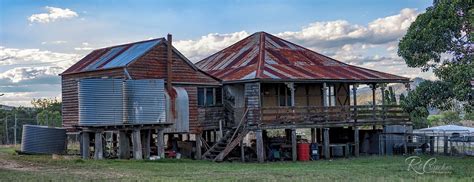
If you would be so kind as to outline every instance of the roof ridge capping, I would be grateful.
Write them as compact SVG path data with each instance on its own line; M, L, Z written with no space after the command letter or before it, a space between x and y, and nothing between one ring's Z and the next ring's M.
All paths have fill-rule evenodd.
M98 50L112 48L124 46L128 46L129 45L143 43L151 41L161 40L165 40L167 39L163 37L159 37L159 38L148 39L146 40L142 40L134 42L122 43L119 44L106 47L98 48L93 50L93 51Z

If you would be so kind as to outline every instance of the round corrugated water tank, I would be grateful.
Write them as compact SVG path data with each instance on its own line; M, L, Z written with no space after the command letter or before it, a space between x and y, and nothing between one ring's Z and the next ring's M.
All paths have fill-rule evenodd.
M83 125L87 126L92 125L106 125L119 124L123 123L123 111L124 107L123 102L123 87L124 81L120 79L84 79L79 81L78 85L79 89L78 91L79 107L79 125Z
M23 125L23 133L22 138L21 151L25 153L38 154L60 154L65 152L66 146L66 138L67 140L66 130L62 128L58 128L45 126L31 125Z
M164 80L160 79L145 79L141 80L126 80L124 88L124 105L126 108L124 119L125 119L124 123L144 124L151 123L156 123L165 122L166 119L165 108Z

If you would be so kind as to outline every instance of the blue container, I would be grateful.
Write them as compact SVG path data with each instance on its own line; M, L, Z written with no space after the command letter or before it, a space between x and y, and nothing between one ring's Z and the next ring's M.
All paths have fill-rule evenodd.
M311 143L310 147L310 151L311 159L314 160L319 160L319 151L318 144L316 143Z

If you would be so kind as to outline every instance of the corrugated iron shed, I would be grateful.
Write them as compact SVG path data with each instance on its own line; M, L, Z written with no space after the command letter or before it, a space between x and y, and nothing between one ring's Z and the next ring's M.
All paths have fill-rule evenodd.
M336 60L285 40L264 32L258 32L196 63L197 67L211 75L216 77L226 82L253 80L336 80L373 82L409 82L408 78L350 65Z

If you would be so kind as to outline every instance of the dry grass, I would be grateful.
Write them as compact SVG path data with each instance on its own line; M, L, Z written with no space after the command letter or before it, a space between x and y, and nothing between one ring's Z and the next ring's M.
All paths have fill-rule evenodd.
M286 181L365 181L474 181L474 157L447 157L437 156L437 165L445 165L450 167L448 173L442 174L417 174L412 171L407 171L407 165L403 156L387 157L364 157L347 159L327 160L308 162L274 162L261 164L255 163L242 163L236 162L214 163L205 161L183 160L138 161L128 160L106 160L98 161L73 158L60 158L55 160L49 155L15 155L12 148L0 148L0 181L71 181L96 181L115 181L119 180L132 181L142 180L159 181ZM423 160L427 160L430 156L425 156Z

